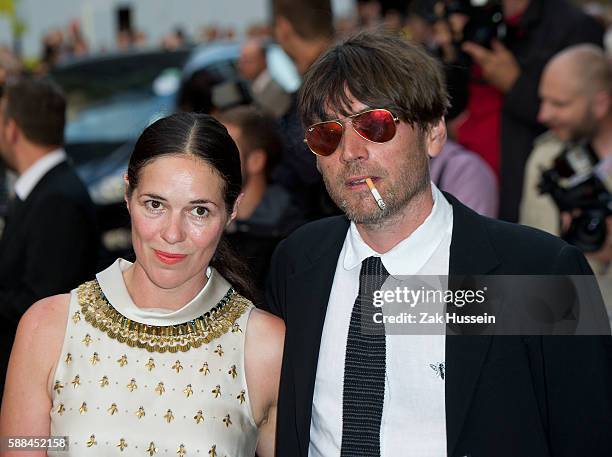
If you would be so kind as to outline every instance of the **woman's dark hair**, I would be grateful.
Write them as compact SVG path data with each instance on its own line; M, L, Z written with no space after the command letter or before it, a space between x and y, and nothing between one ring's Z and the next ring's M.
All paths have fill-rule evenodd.
M140 174L143 168L152 161L162 156L179 155L183 154L197 157L213 168L223 180L224 184L222 191L228 214L232 212L234 204L241 191L242 181L240 158L237 147L224 126L210 115L187 112L181 112L158 120L145 129L138 139L130 159L127 172L128 182L128 198L138 186ZM246 264L241 261L222 237L210 264L214 268L231 283L238 292L251 300L256 296Z

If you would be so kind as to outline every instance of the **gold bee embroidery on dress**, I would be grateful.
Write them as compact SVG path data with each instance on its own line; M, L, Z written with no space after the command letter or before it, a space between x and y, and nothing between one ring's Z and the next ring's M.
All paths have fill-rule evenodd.
M92 337L88 334L87 333L82 341L87 347L91 344L92 340Z
M80 386L80 377L81 376L77 375L75 377L71 383L72 383L74 388L77 388L75 387Z
M139 419L140 419L145 416L145 411L143 407L141 405L138 410L135 413L138 418Z
M209 451L209 453L208 451L209 457L217 457L216 449L216 445L213 445Z
M202 410L198 410L195 416L194 415L194 419L196 422L198 424L204 421L203 411Z
M65 407L63 403L60 403L60 404L57 409L57 413L60 415L62 415L65 411Z
M188 384L183 391L183 392L188 399L192 394L193 396L193 390L191 384Z
M149 453L149 456L153 456L154 454L158 452L158 448L155 446L154 442L151 442L147 450L145 451Z
M64 387L64 385L59 381L57 379L54 385L53 390L59 395Z
M72 360L72 356L71 353L67 353L65 360L66 365L67 364L70 364Z
M149 358L147 364L144 366L150 371L152 371L154 367L155 369L155 364L153 358Z
M164 416L163 416L167 423L170 423L173 419L174 421L174 416L171 410L169 408Z
M215 398L218 398L221 394L221 389L220 385L217 385L212 391L213 394Z
M218 354L221 358L222 357L224 352L223 351L222 347L219 343L214 351L214 353Z
M123 354L117 361L120 367L122 367L128 364L128 362L127 355Z
M137 385L135 380L133 377L128 385L127 383L127 387L132 393L136 388L137 390Z
M183 444L181 444L176 452L179 457L183 457L185 456L187 452Z
M77 311L73 314L72 319L75 325L76 324L81 320L80 312L78 311Z
M228 414L223 418L223 422L227 428L228 427L232 424L230 417L230 414Z
M82 415L86 413L88 409L87 410L87 406L86 402L83 402L79 409L80 414Z
M159 394L161 396L165 391L164 383L163 382L159 382L156 387L155 390L155 392Z
M228 372L234 379L237 377L237 372L235 364L234 366L233 364Z
M116 447L118 447L119 448L121 452L128 446L124 438L121 438L119 441L119 442Z
M242 329L240 327L238 323L234 323L231 330L233 334L234 333L242 333Z
M99 382L99 384L102 388L105 387L109 385L109 381L107 376L103 376L98 382Z
M116 404L114 403L112 403L110 407L109 407L107 411L108 411L110 415L113 415L118 412L118 408Z
M89 438L86 443L87 447L91 447L98 444L96 440L95 435L92 434Z
M177 360L171 368L175 370L178 374L182 369L183 371L183 368L179 360Z
M89 359L91 364L93 365L97 365L95 364L101 361L100 360L99 356L97 352L94 352L90 359Z
M199 370L199 372L204 373L202 374L206 375L210 373L209 367L207 362L204 362L202 366Z
M245 390L241 390L241 391L237 397L235 397L239 400L240 404L242 404L246 401L245 398Z

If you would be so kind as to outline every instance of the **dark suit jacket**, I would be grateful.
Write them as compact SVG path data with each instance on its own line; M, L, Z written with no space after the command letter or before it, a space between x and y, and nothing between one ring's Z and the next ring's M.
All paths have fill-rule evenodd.
M612 345L610 337L574 337L450 336L446 336L446 425L449 456L493 457L542 456L612 456ZM280 387L277 424L277 455L283 457L307 457L314 386L320 342L328 301L338 259L350 222L343 217L333 217L305 225L280 244L273 257L266 299L271 310L284 319L287 328ZM561 240L537 230L481 217L447 194L453 208L454 219L450 256L450 274L592 274L580 251Z
M82 282L94 278L99 244L95 210L86 189L71 166L65 161L50 169L37 184L24 202L20 203L13 213L9 215L0 243L0 386L3 386L8 360L18 321L28 308L37 300L54 294L67 292Z

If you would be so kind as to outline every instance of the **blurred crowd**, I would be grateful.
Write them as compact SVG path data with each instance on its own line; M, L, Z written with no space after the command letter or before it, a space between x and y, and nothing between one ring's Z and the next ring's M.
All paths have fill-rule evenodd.
M195 71L181 82L177 109L217 114L238 144L243 162L245 197L237 222L228 229L232 245L249 258L260 287L263 283L269 260L275 245L303 222L339 213L327 195L312 154L303 143L304 129L299 118L297 94L284 88L269 71L266 50L272 41L279 44L302 76L321 53L335 41L362 29L383 30L422 44L443 65L452 102L446 119L449 137L442 154L431 160L431 178L439 188L453 194L480 214L535 226L562 236L585 251L600 278L612 277L612 200L610 196L612 144L612 95L609 58L612 53L612 5L606 1L536 0L415 0L402 2L357 0L353 16L333 17L330 0L291 1L273 0L271 24L254 24L242 31L207 24L192 36L179 26L170 31L157 43L150 43L145 30L126 28L117 31L115 48L93 51L77 19L69 22L68 26L51 30L43 37L43 54L29 69L36 74L46 74L58 64L93 54L156 48L171 51L200 44L238 40L243 44L236 66L240 81L231 83L205 71ZM24 65L4 46L0 50L0 84L23 71Z

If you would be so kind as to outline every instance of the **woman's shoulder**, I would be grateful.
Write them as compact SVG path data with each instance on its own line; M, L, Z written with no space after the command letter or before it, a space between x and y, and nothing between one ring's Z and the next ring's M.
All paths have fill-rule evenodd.
M250 314L248 322L246 341L248 353L249 346L257 349L253 352L259 360L265 365L276 365L281 361L283 351L285 332L285 325L283 320L276 316L266 311L254 307Z
M250 332L251 336L265 338L272 340L284 339L285 327L284 321L280 318L264 310L254 307L249 318L248 328L248 332Z
M17 332L17 337L27 337L33 341L37 340L46 341L49 343L54 342L56 339L63 340L70 302L71 294L60 294L41 299L32 305L21 318Z

